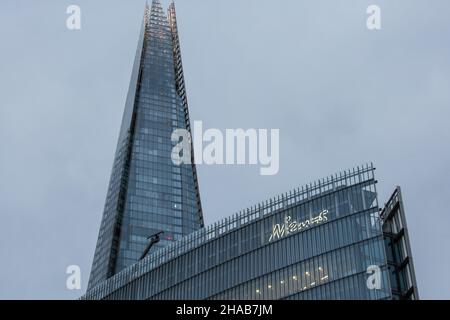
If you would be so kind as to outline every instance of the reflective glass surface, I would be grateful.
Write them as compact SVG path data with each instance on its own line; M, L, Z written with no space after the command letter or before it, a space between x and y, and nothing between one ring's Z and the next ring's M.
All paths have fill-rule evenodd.
M147 9L138 49L116 154L93 264L89 286L92 287L137 261L147 246L149 236L162 231L161 240L152 247L150 253L181 239L183 235L189 234L203 226L203 222L195 165L174 165L171 159L172 149L175 143L171 141L172 132L176 129L181 128L190 130L187 102L184 83L174 7L172 5L167 15L163 11L159 1L153 1L151 9Z
M141 262L126 269L84 296L89 299L390 299L391 294L384 243L374 178L372 166L331 177L245 210L239 214L194 233L150 256ZM366 270L372 266L377 266L381 270L379 288L368 288L367 283L370 274Z

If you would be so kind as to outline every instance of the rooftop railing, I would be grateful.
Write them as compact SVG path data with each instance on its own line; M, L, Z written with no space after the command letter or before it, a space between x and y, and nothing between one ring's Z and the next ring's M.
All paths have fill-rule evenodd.
M145 258L135 264L128 267L87 292L81 299L101 299L128 283L140 277L144 274L173 259L206 243L229 232L260 219L268 215L273 214L284 208L290 207L332 191L344 186L349 186L373 179L375 169L372 163L356 167L352 169L340 172L269 199L256 205L243 210L233 215L194 232L184 237L179 241L173 243L150 254Z

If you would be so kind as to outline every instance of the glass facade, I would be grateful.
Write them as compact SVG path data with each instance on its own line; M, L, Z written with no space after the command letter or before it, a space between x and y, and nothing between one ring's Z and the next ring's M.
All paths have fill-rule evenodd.
M418 297L400 189L398 188L383 210L379 209L373 165L358 167L320 180L244 210L210 226L204 227L195 165L174 165L171 159L172 149L175 143L171 141L171 133L178 128L190 130L189 117L174 4L170 5L166 16L158 0L154 0L151 9L147 8L137 52L103 216L87 293L81 299L374 299L414 299ZM161 241L155 245L145 258L138 260L148 243L147 237L160 231L164 231Z
M332 176L252 207L213 225L203 228L156 252L88 291L83 298L88 299L391 299L392 297L381 217L377 199L373 165L369 165ZM379 286L375 288L367 286L371 274L366 271L374 265L380 270Z
M148 237L161 231L165 232L150 252L155 251L202 227L203 221L195 165L173 165L170 152L175 144L171 140L172 131L179 128L190 130L189 118L176 21L175 8L172 3L167 15L163 12L160 2L156 0L146 10L134 66L120 134L92 268L89 284L90 288L105 280L128 266L137 262L148 242Z
M397 187L385 206L381 214L383 221L383 231L385 242L388 266L393 299L400 300L410 299L411 300L419 299L419 295L416 281L413 261L403 202L400 187Z

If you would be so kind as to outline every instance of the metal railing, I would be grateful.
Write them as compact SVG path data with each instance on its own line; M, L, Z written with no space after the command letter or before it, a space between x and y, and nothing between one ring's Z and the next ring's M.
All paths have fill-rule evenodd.
M243 210L233 215L194 232L184 237L179 241L170 244L149 255L135 264L128 267L87 292L81 299L101 299L128 283L138 278L161 265L214 239L248 224L263 218L268 215L273 214L284 208L296 205L303 202L335 190L342 186L349 186L369 180L374 179L374 173L375 169L372 163L357 167L327 177L275 197L251 207Z

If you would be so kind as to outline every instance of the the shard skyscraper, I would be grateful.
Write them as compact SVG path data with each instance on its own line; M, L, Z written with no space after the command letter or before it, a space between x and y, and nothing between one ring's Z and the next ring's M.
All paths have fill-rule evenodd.
M151 8L146 7L143 24L139 41L112 171L88 287L93 287L137 261L147 246L149 236L162 231L161 240L151 249L154 251L204 226L195 165L176 165L171 162L171 151L175 143L171 141L171 133L178 128L190 130L189 115L182 66L174 3L170 4L167 14L163 12L162 6L158 0L153 0Z

